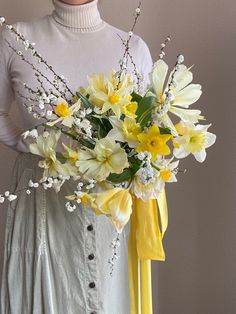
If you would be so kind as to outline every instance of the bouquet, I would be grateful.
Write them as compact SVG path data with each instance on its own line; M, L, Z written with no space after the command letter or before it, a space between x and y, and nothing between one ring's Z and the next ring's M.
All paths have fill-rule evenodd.
M171 72L165 60L165 48L171 38L169 36L162 45L159 58L154 64L149 77L150 84L143 90L142 77L138 72L129 48L134 29L140 14L140 6L136 9L134 24L126 39L121 39L125 54L119 62L119 69L113 69L107 74L95 74L88 77L88 85L81 87L75 92L70 89L63 75L58 75L54 70L35 48L35 44L30 42L12 25L7 24L4 17L0 17L0 24L5 26L23 46L20 51L8 42L9 47L25 62L31 67L38 81L38 88L34 89L23 82L26 92L24 96L26 109L39 121L35 127L23 133L24 140L28 140L30 152L41 157L38 166L44 170L40 182L30 181L25 189L27 194L41 185L45 189L53 188L58 194L64 182L71 179L77 182L77 189L66 196L65 206L68 211L74 211L81 203L93 209L97 215L107 215L119 234L130 220L134 199L141 199L144 203L151 199L156 201L163 192L166 184L177 181L180 160L192 154L199 163L206 159L206 149L215 143L216 136L208 131L210 124L201 124L205 119L199 110L190 108L202 95L201 85L192 83L193 78L192 67L184 66L184 56L179 54ZM46 75L33 63L26 58L24 51L30 51L34 59L45 66L50 75ZM17 198L17 191L11 192L7 191L0 195L1 204L6 200L13 201ZM133 73L129 73L127 69L128 61L133 65ZM45 83L53 88L47 90Z

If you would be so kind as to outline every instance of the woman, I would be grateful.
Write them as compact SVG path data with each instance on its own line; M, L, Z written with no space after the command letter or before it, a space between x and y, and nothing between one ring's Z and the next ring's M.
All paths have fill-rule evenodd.
M14 314L86 314L98 313L105 314L129 314L129 294L127 264L127 250L128 230L124 230L121 237L120 256L112 276L109 275L108 260L112 254L110 244L115 235L115 231L106 217L96 217L92 210L81 208L72 213L66 212L64 196L74 190L73 182L68 182L63 188L60 194L38 188L29 196L22 190L17 200L8 207L7 215L4 262L1 296L1 314ZM108 73L111 68L118 69L118 62L124 53L119 35L125 39L127 34L102 20L97 7L97 1L67 0L62 1L54 0L55 9L52 14L26 23L17 23L16 27L29 40L35 42L42 56L60 73L67 77L70 88L75 91L79 86L86 86L87 82L86 76L95 73ZM25 130L39 123L24 108L22 98L18 96L18 90L24 95L24 89L21 82L25 82L32 86L37 83L32 75L32 71L7 45L5 39L17 45L8 31L3 31L0 47L0 141L19 152L13 173L12 188L19 190L28 184L29 179L38 180L42 174L38 166L39 157L29 153L27 146L19 135ZM138 36L134 36L131 43L131 52L139 70L146 78L151 69L152 61L147 45ZM21 111L23 127L15 126L9 115L10 104L14 98Z

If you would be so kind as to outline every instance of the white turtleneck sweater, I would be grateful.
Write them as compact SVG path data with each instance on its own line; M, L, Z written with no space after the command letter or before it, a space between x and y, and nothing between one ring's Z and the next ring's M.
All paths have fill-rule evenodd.
M55 10L49 15L27 22L20 22L16 24L17 29L29 40L36 43L36 48L47 61L52 64L57 73L62 74L68 79L68 84L74 92L80 86L87 87L87 75L91 75L95 73L108 73L111 68L118 69L119 65L118 63L123 54L123 49L119 35L123 38L128 38L126 33L110 25L101 19L97 6L97 0L91 2L83 5L73 6L63 3L58 0L54 0L54 4ZM18 96L17 92L26 93L22 85L22 81L33 87L37 85L32 69L19 58L8 46L5 39L11 42L19 50L24 48L19 44L15 42L13 35L6 29L1 33L0 44L0 142L18 151L28 151L27 146L22 139L21 133L27 129L39 123L29 114L24 106L24 100ZM139 71L147 79L149 71L151 71L152 61L148 47L140 37L134 35L131 44L131 53ZM19 108L22 120L22 126L15 125L9 114L11 103L15 100Z

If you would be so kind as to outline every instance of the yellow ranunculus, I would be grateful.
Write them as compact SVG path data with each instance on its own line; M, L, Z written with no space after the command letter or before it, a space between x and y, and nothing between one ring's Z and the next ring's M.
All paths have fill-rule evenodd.
M115 189L108 190L100 193L92 194L94 202L91 204L96 214L100 215L103 214L107 215L111 220L118 232L121 232L124 227L128 222L130 218L132 211L132 199L131 195L128 190L120 188L113 188Z
M165 134L160 134L160 131L158 126L157 125L153 125L148 131L147 133L142 133L137 136L140 143L140 145L137 149L137 152L141 152L145 151L150 152L152 156L152 160L155 160L158 155L166 155L170 154L170 149L166 143L172 136L173 135Z

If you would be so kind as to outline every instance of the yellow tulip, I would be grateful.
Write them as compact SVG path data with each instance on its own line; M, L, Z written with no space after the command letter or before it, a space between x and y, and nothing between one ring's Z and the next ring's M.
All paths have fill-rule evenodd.
M92 194L91 195L94 201L92 204L90 202L96 214L99 215L104 214L108 216L114 225L117 230L117 232L121 232L124 227L128 222L130 218L132 211L132 199L131 195L127 189L117 188L113 188L115 189L108 190L100 193Z

